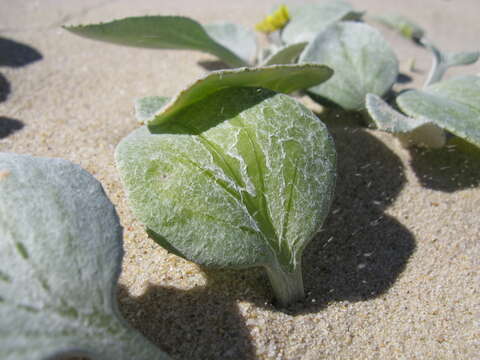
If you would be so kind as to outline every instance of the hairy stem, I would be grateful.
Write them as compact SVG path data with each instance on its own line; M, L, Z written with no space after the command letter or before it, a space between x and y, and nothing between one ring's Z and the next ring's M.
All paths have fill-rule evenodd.
M274 266L270 266L266 268L268 276L276 298L278 302L281 306L286 306L297 301L301 300L305 297L303 283L301 265L299 262L293 272L286 271L278 262Z

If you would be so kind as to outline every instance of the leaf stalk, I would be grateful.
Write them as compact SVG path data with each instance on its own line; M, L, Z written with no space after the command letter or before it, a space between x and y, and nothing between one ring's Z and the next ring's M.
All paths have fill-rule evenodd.
M266 268L269 279L274 293L279 305L284 307L301 300L305 297L302 274L301 264L297 263L292 273L286 270L277 262L274 267L270 266Z

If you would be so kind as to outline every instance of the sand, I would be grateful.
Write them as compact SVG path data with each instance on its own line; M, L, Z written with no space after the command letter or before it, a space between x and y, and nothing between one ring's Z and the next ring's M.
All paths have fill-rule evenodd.
M476 359L480 351L479 257L480 173L479 152L466 156L452 147L437 151L407 150L399 146L392 136L331 121L329 125L336 141L339 160L336 197L324 229L305 251L303 269L307 299L285 310L275 307L266 277L262 270L206 270L167 252L149 240L128 208L114 163L113 152L117 143L137 126L133 116L132 99L149 95L171 96L205 72L200 63L214 61L210 55L185 51L157 51L119 47L76 37L59 28L64 23L84 23L141 14L184 14L204 23L226 20L252 27L277 1L138 0L100 1L49 0L35 1L3 0L0 4L0 151L66 158L81 165L97 177L116 206L124 227L125 255L118 296L122 312L133 325L175 359ZM409 16L424 26L439 46L450 51L478 50L480 1L474 0L451 1L425 0L382 1L378 0L352 1L358 9L368 9L370 15L393 11ZM429 69L430 57L425 51L382 27L381 32L394 46L403 70L414 82L402 86L420 85ZM480 72L478 65L454 69L448 75ZM416 59L415 72L408 71L411 57Z

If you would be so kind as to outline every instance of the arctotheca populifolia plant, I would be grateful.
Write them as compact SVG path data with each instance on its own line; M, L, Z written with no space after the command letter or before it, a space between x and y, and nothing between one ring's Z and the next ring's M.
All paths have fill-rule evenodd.
M116 162L133 211L146 227L151 238L171 252L205 266L242 268L260 266L265 268L277 299L282 306L304 298L301 264L303 250L320 228L327 214L332 198L335 179L335 155L334 144L324 125L313 113L291 97L283 94L314 85L326 80L332 75L332 71L324 65L305 64L223 70L210 73L188 87L171 100L159 97L150 97L137 102L137 118L145 124L124 139L116 149Z
M277 110L289 103L296 109L302 108L291 99L271 92L286 92L303 89L314 99L325 106L367 114L369 121L381 130L391 132L411 142L432 146L444 145L445 129L479 146L478 76L473 76L434 85L450 66L470 64L477 60L478 53L443 54L424 37L424 30L403 17L387 16L377 19L431 50L435 56L434 66L424 91L413 90L400 94L396 101L407 117L388 105L399 71L398 61L392 49L375 28L363 22L364 12L355 10L349 3L340 0L315 3L288 8L281 6L257 25L257 30L266 33L270 43L267 48L258 49L254 33L236 24L227 23L204 25L186 17L172 16L133 17L100 24L71 26L65 29L84 37L124 45L137 47L199 50L215 55L228 66L241 69L212 73L185 90L172 100L154 96L137 101L137 118L146 125L125 139L117 148L117 163L133 209L146 226L150 236L167 249L201 264L213 266L265 266L280 304L286 304L303 296L300 272L301 252L324 219L333 187L333 150L328 150L329 140L322 140L321 150L312 138L321 138L319 129L306 131L310 124L294 120L300 113ZM305 195L317 192L322 200L309 207ZM324 75L333 68L334 75L307 78L321 67ZM316 159L306 156L312 148L317 148ZM288 123L285 114L293 116Z
M433 64L422 90L411 89L402 92L395 98L389 100L391 105L374 94L368 94L366 103L368 112L378 129L397 135L406 146L418 145L436 148L443 147L447 142L448 137L453 134L480 148L480 77L476 75L465 75L445 80L441 80L449 67L473 64L479 59L480 52L469 52L447 53L440 50L426 36L426 32L419 26L409 19L399 15L386 15L377 18L378 21L398 31L403 35L429 50L433 56Z
M395 99L391 90L399 74L398 61L393 50L376 29L361 20L366 17L364 11L359 11L343 0L327 0L303 5L280 6L256 26L257 30L266 33L270 42L269 47L258 49L254 33L239 25L227 23L202 25L194 20L185 17L171 16L156 16L128 18L101 24L65 27L70 31L84 37L132 46L143 47L198 50L215 55L231 67L299 63L317 63L329 66L336 73L329 81L304 89L312 98L327 107L337 107L349 111L360 112L374 128L396 134L406 146L419 145L433 147L442 147L452 134L480 147L480 110L478 106L480 94L477 75L471 75L456 79L440 81L449 67L475 63L479 56L479 51L470 52L448 53L441 51L427 38L422 28L404 16L390 14L369 18L374 21L387 25L431 51L434 56L433 65L423 90L411 90L401 94Z

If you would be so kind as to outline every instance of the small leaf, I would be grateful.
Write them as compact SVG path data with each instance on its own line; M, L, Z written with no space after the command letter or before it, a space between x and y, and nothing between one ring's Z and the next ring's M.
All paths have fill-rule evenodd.
M135 115L138 121L142 123L146 122L154 118L155 114L161 110L165 104L167 104L170 100L170 98L166 97L152 96L141 98L135 101Z
M425 118L442 128L480 147L480 77L476 76L462 76L436 83L424 89L424 91L412 90L402 93L397 99L397 103L402 111L408 115L415 118Z
M478 52L466 52L450 53L446 54L446 63L450 66L460 66L473 64L477 62L480 56L480 52L476 51Z
M333 0L315 4L310 4L298 6L291 9L291 19L282 32L282 38L285 43L288 44L312 41L318 34L326 29L333 24L342 20L356 20L362 18L363 12L355 11L349 3L339 0Z
M300 65L278 65L265 67L251 68L245 68L212 72L197 81L178 94L171 102L161 109L161 112L157 113L154 119L148 122L149 127L151 127L165 123L174 116L177 112L190 105L201 100L223 88L230 87L260 87L270 89L274 91L287 93L309 87L327 80L332 75L333 71L329 68L323 65L313 64L304 64Z
M379 130L380 130L392 133L405 133L410 132L423 125L430 122L428 119L422 118L409 118L394 109L382 99L378 96L373 94L368 94L366 98L366 109Z
M53 359L63 355L83 355L102 360L161 359L168 358L139 333L130 327L118 312L115 294L123 254L122 243L122 231L115 209L106 196L99 182L78 166L62 159L46 159L0 152L0 173L4 174L0 179L0 359L7 360Z
M405 37L413 40L418 41L424 37L425 33L424 29L422 28L410 19L402 15L394 14L385 14L387 15L375 16L373 19L386 26L396 31Z
M409 147L414 145L432 148L438 148L443 147L446 143L446 139L445 132L427 119L423 118L413 118L407 117L394 109L377 95L372 94L368 94L366 100L366 107L369 114L377 126L379 130L391 133L396 135L405 147Z
M204 27L210 37L223 46L235 54L244 61L245 64L253 64L257 54L257 47L255 35L252 31L246 29L242 26L230 23L219 23L217 24L212 24L204 25Z
M278 64L292 64L296 62L302 52L305 48L308 42L303 42L301 43L297 43L284 46L278 49L269 56L262 65L263 66Z
M145 48L168 49L178 49L195 50L209 53L218 57L229 65L235 67L248 65L248 63L227 48L216 41L208 34L204 27L194 20L185 17L173 16L145 16L141 17L132 17L99 24L72 26L64 26L65 29L80 36L96 40L104 41L121 45L131 46ZM218 31L215 31L219 38Z
M314 94L338 105L347 110L362 110L365 106L365 98L368 93L382 96L390 90L398 75L398 61L393 51L377 30L363 23L347 22L341 22L330 27L325 31L321 33L309 44L300 58L300 62L308 62L321 63L335 69L335 74L329 81L309 89Z
M265 89L249 87L222 87L214 93L176 112L174 120L157 127L153 134L145 126L135 131L120 143L116 151L116 161L134 213L147 228L151 237L161 245L179 255L205 266L238 267L262 266L266 268L279 301L284 304L301 299L304 295L301 274L301 255L305 247L319 229L327 215L333 192L335 173L335 152L333 143L325 127L315 115L291 97Z
M442 51L428 40L424 39L422 43L425 47L431 51L433 56L433 60L432 67L430 71L426 81L424 87L426 87L435 83L441 81L445 73L449 68L454 66L469 65L474 63L478 60L480 56L480 52L469 52L447 53Z

